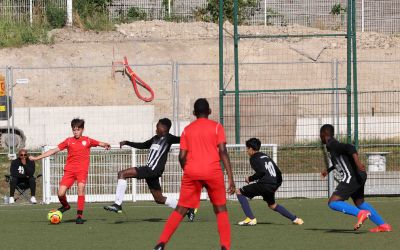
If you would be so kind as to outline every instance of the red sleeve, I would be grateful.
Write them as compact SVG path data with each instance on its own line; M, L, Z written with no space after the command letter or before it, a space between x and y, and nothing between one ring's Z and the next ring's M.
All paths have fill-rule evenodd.
M222 143L226 144L226 140L225 133L223 126L219 123L218 123L216 128L217 140L217 145L221 144Z
M180 149L183 150L188 150L188 146L187 141L185 130L182 133L181 137L180 138Z
M70 138L68 138L66 139L58 145L59 150L61 151L67 148L68 148L69 144L68 142Z
M95 147L99 146L99 141L95 140L96 139L89 138L90 143L90 147Z

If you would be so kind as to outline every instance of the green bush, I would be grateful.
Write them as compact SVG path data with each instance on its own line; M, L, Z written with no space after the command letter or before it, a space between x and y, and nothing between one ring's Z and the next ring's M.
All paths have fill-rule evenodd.
M66 23L66 11L62 9L59 8L53 4L48 4L46 7L46 15L47 21L52 28L63 28Z
M330 12L331 15L338 15L343 14L347 12L347 8L342 6L340 3L337 3L333 5Z
M48 43L50 42L47 37L48 27L41 25L34 25L32 26L26 23L17 23L6 21L0 21L0 47L18 47L31 44L44 43Z
M138 9L140 8L135 7L131 7L128 11L127 14L127 18L129 21L146 20L147 18L147 13L145 11Z
M194 13L196 17L202 21L211 22L217 23L219 18L219 0L208 0L206 7L202 8L197 8ZM250 15L249 9L257 7L260 0L238 0L238 24L242 24ZM228 20L233 24L233 12L234 0L224 0L223 11L224 18Z
M79 18L85 28L90 30L103 31L113 30L114 28L113 22L109 19L108 7L112 2L112 0L74 0L73 3L73 7L75 11L79 16Z

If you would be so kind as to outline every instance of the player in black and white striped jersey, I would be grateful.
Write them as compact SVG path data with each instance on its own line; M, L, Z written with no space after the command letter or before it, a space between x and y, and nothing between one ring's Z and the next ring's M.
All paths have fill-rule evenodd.
M326 145L328 159L330 164L329 168L323 171L321 174L324 178L331 171L335 169L338 171L340 177L338 178L339 183L329 200L328 205L331 209L351 215L356 216L358 219L354 227L354 230L358 230L366 219L370 218L377 226L369 231L374 232L382 232L391 231L391 226L384 221L371 205L364 201L364 188L367 177L367 174L364 166L359 159L357 151L353 145L341 143L334 138L334 127L329 124L324 124L320 130L320 136L322 143ZM351 197L356 206L353 206L345 202L344 201Z
M127 145L139 149L150 149L147 160L147 164L145 166L137 167L132 167L118 172L118 182L116 192L116 199L114 204L104 207L105 210L120 213L122 212L122 204L127 186L127 178L145 179L148 186L153 196L156 203L160 204L164 204L174 209L177 205L177 201L175 198L163 196L159 180L164 171L168 156L168 154L172 144L176 144L180 142L180 138L169 133L172 123L167 117L159 120L156 126L156 135L144 142L139 143L135 142L125 141L120 142L120 147ZM190 221L194 220L195 209L189 209L187 214Z
M282 175L280 170L273 160L269 156L262 152L260 152L261 142L258 138L250 138L246 143L247 152L250 158L250 164L255 173L252 175L245 178L246 183L255 182L236 190L237 197L246 216L244 220L239 222L238 225L245 226L253 226L257 224L257 220L253 214L248 201L247 198L251 199L257 196L262 196L264 201L267 202L269 208L287 218L297 225L301 225L305 222L300 218L294 215L283 206L276 203L275 200L275 193L282 184Z

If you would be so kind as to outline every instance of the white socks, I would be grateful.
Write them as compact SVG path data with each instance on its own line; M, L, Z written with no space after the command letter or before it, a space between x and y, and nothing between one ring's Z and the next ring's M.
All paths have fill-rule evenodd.
M115 204L120 205L122 204L125 193L127 186L127 181L123 179L118 179L118 182L116 190L116 197Z
M165 202L165 206L166 205L171 208L174 209L176 208L178 201L176 199L169 197L168 196Z

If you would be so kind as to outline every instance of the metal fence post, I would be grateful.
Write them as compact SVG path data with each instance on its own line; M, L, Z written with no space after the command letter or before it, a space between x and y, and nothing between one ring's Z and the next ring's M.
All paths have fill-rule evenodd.
M42 167L43 179L42 177L43 183L43 203L48 204L50 204L51 200L51 189L50 162L50 157L47 157L42 159ZM40 153L43 153L49 150L51 148L46 146L44 147L42 147L42 152Z
M267 24L267 2L268 1L264 0L264 26L268 25Z
M10 94L9 96L10 90L10 84L11 72L10 72L11 70L9 66L7 66L6 69L6 89L5 94L6 92L6 98L7 122L7 133L9 136L10 132L10 118L9 120L10 114L10 107L9 102ZM8 156L10 156L11 152L10 146L8 142L7 148L8 146ZM8 137L6 137L6 140L8 140Z
M171 18L171 0L168 0L168 17Z
M72 26L73 20L72 15L72 11L73 7L72 0L67 0L67 26Z
M224 69L224 63L223 48L224 50L223 41L223 21L224 23L223 16L223 0L219 0L219 120L222 125L224 124L224 77L223 73Z
M239 36L238 31L238 0L234 0L234 52L235 74L235 143L238 144L240 143L240 106L239 87L239 69L238 56L239 58L238 51Z
M33 0L30 0L29 9L30 19L30 23L32 26L33 22Z
M356 148L358 149L359 140L358 139L358 96L357 75L357 60L356 31L356 2L357 1L353 0L352 7L352 39L352 48L353 56L352 54L353 60L353 100L354 125L354 143Z
M10 83L9 81L11 88L11 117L12 139L12 151L13 157L16 153L16 149L15 136L15 121L14 116L15 118L14 107L14 88L13 71L11 67L10 68L10 73L11 71L10 77Z
M180 104L179 85L179 62L176 62L175 65L175 80L174 78L175 84L175 90L174 94L176 95L175 100L176 98L176 106L174 111L176 116L175 118L176 120L176 130L175 135L180 135L181 131L180 128L179 109Z
M352 27L351 29L352 21L352 7L351 9L352 4L352 0L348 0L347 3L347 9L348 7L347 16L347 37L346 35L347 43L347 82L346 86L347 102L347 143L351 143L352 136L351 135L351 112L352 114L351 105L351 85L352 79L351 75L352 69L352 52L351 48L352 44Z
M172 74L172 79L171 83L172 87L172 101L173 99L172 107L173 127L174 127L173 131L176 136L177 131L177 127L176 110L176 90L175 83L176 85L175 78L175 62L172 62L171 68Z
M132 201L135 202L137 201L137 179L135 178L131 178L132 180ZM137 166L137 160L136 156L137 156L135 148L131 148L131 152L132 166Z
M365 28L365 0L361 0L361 31L364 32Z

